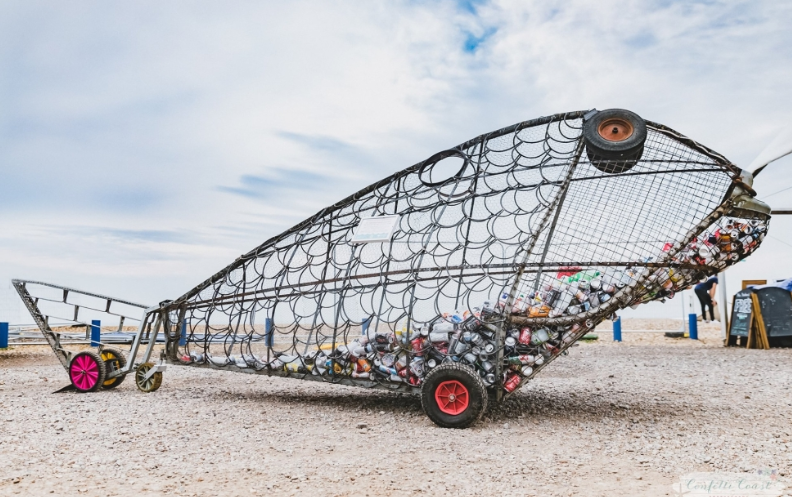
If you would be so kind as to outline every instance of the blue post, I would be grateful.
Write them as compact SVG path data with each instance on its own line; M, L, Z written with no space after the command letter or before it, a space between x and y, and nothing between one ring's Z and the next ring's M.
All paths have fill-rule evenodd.
M272 348L274 344L274 332L273 322L271 318L265 318L265 343L267 347Z
M101 339L100 333L101 329L101 324L100 320L92 320L91 325L91 347L99 347Z
M698 339L697 332L697 316L694 312L690 314L688 314L689 336L690 339L696 340Z
M372 316L368 316L370 317L365 318L362 323L362 335L364 335L365 336L370 325L372 320Z
M9 323L5 322L0 322L0 349L8 348L9 330Z
M179 346L186 346L187 324L185 320L184 322L182 322L181 330L179 342Z
M616 341L621 342L622 340L621 317L620 319L620 315L613 323L613 340Z

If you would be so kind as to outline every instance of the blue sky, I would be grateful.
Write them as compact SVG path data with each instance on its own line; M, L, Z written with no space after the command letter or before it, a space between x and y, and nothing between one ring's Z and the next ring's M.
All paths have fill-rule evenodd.
M7 1L0 4L0 278L40 279L150 303L176 297L246 251L325 206L385 176L486 131L543 115L576 109L624 107L683 132L741 164L747 164L792 116L789 83L792 79L792 6L779 1L671 2L572 1L561 3L505 1L371 2L59 2ZM792 220L776 219L761 254L732 271L732 289L742 277L792 277ZM760 197L792 185L792 159L773 165L756 180ZM0 311L15 321L15 299L4 282L0 287ZM789 191L767 198L772 205L792 207Z

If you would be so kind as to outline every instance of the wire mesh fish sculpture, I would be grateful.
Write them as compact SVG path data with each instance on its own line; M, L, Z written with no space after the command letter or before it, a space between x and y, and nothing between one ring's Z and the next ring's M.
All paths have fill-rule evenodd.
M718 153L662 125L646 121L630 111L613 109L563 113L519 123L472 139L384 179L327 208L255 248L179 298L151 310L140 327L165 331L167 338L166 358L174 363L392 390L420 391L424 410L437 425L464 428L479 419L490 401L506 399L587 332L622 308L667 298L753 253L766 235L770 209L755 198L751 176Z

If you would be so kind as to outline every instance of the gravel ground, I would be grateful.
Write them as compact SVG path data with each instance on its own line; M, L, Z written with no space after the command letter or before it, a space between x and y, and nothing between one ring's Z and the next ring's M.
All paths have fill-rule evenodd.
M491 410L481 422L469 430L438 429L423 415L418 397L285 379L170 366L159 392L142 394L129 379L116 390L89 394L51 393L68 383L66 375L48 348L22 347L0 352L0 495L295 495L313 492L323 495L530 495L655 496L674 495L671 485L683 474L695 471L751 471L762 468L778 469L784 481L792 477L792 349L763 351L721 347L717 324L702 326L700 341L664 338L661 334L625 334L624 343L614 344L605 324L598 332L601 341L581 344L551 365L515 397ZM625 323L624 329L665 328L669 323Z

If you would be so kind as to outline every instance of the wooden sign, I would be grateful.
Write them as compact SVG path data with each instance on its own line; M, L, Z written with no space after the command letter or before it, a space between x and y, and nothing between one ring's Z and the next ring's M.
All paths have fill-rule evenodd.
M744 290L749 286L763 285L767 284L767 280L742 280L742 289Z
M792 345L792 294L781 288L775 287L768 287L759 289L746 289L737 293L733 299L731 322L727 339L727 346L737 345L752 348L788 347Z
M752 310L753 321L746 346L746 348L753 348L768 349L770 348L763 317L761 311L758 297L756 293L752 293L751 298L753 303Z

